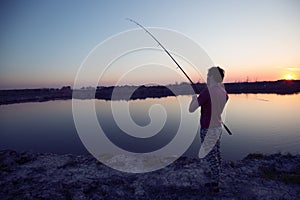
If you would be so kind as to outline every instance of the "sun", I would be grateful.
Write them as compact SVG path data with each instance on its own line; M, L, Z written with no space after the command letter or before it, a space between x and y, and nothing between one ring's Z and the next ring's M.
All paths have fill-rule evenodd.
M291 74L286 74L284 77L285 80L292 80L296 78Z

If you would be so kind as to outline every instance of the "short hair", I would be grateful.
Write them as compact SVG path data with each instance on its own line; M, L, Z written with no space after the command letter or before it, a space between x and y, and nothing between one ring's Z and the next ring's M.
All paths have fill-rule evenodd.
M216 82L221 83L223 81L225 72L223 69L218 66L213 66L215 67L211 67L208 71L208 75L213 77Z

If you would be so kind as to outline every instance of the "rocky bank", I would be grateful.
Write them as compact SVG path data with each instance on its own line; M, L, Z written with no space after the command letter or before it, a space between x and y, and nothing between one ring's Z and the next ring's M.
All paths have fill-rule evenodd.
M102 164L93 157L88 155L59 155L48 153L17 152L10 150L2 150L0 153L0 199L300 199L300 155L289 155L276 154L267 156L259 154L251 154L241 161L231 162L223 162L223 168L221 186L221 191L217 194L210 193L204 186L210 175L205 161L197 159L182 157L169 166L157 171L139 174L119 172L108 167Z

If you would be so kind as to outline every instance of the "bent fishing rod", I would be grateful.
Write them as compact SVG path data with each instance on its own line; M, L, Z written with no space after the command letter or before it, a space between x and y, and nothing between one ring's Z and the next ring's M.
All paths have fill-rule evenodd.
M140 27L154 39L158 44L167 54L174 62L177 66L183 73L190 82L193 89L196 94L197 92L197 90L195 85L188 75L187 74L183 69L178 63L175 59L163 45L157 40L151 32L150 32L143 26L134 20L129 18L125 18L128 20L129 20L129 21L134 23ZM223 125L225 129L228 133L230 135L232 135L232 133L226 125L222 122Z

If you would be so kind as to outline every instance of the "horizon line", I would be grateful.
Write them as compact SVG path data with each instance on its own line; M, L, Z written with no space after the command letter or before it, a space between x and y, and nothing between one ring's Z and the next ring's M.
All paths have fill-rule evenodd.
M124 86L131 87L150 86L162 86L179 85L188 84L190 85L191 83L187 82L180 82L182 83L177 83L161 84L154 85L156 84L146 84L136 85L132 84L118 85L98 85L97 88L100 87L126 87ZM62 89L65 87L70 87L72 90L72 85L65 84L65 85L58 86L54 87L53 86L39 87L40 86L32 87L14 88L0 88L1 92L3 90L17 90L44 89ZM300 79L279 79L277 80L272 80L254 81L244 81L226 82L222 83L224 84L228 84L245 83L258 83L269 82L288 81L286 82L300 81ZM78 89L96 89L95 87L91 86L80 86L80 88L75 88ZM195 82L197 83L193 83L194 84L206 84L206 82Z

